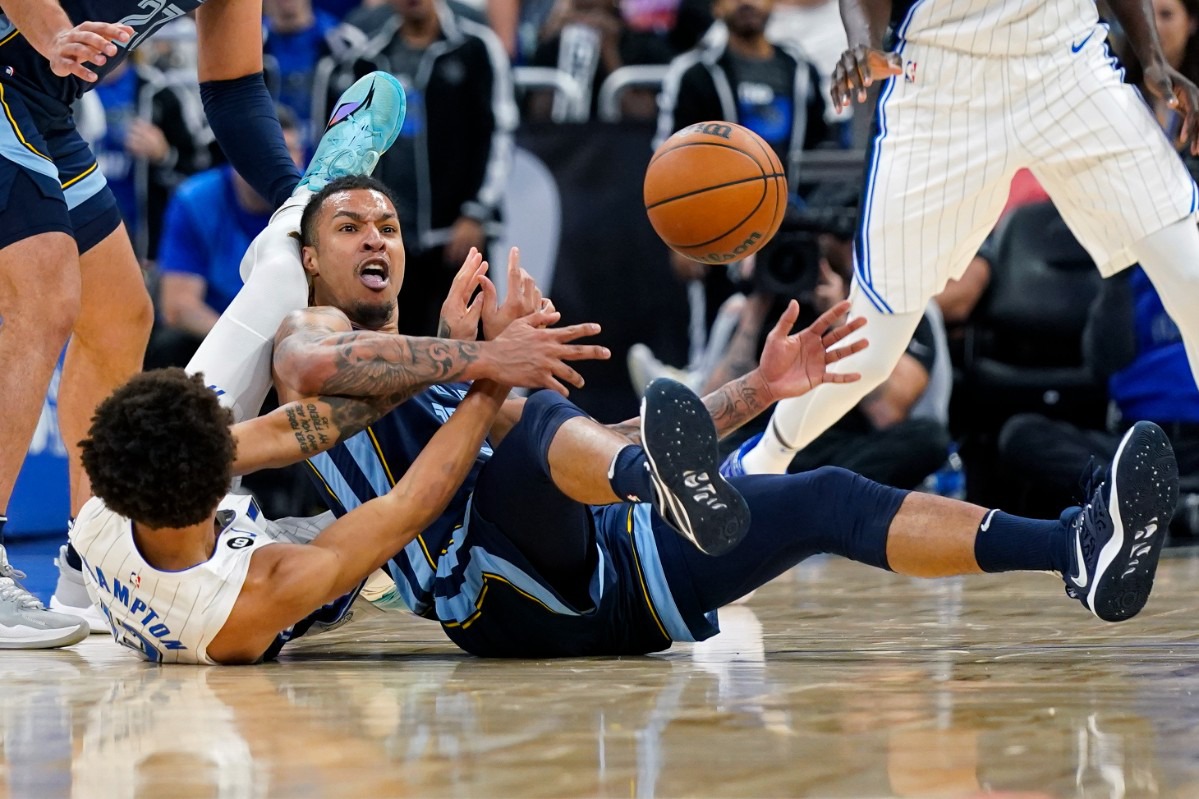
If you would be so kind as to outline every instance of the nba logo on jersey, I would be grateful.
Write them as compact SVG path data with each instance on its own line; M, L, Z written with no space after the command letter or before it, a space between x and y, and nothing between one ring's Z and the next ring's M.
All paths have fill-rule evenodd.
M905 82L911 83L915 83L916 81L917 62L908 60L906 63L904 74Z

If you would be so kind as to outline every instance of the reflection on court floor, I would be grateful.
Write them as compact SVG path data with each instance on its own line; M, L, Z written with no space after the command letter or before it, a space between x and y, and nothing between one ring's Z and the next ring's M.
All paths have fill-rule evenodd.
M1153 599L1140 618L1121 625L1104 625L1064 596L1059 578L1038 574L935 581L908 580L829 558L805 564L721 614L722 635L652 657L555 661L485 661L457 652L432 623L363 606L352 624L322 637L298 642L279 663L247 668L149 666L101 636L59 652L6 652L0 657L1 797L691 797L967 797L993 794L1027 797L1199 797L1199 672L1196 628L1199 558L1183 550L1163 561Z

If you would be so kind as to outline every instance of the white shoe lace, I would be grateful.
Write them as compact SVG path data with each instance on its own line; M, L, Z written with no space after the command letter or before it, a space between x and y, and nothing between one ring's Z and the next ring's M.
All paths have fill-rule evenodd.
M25 577L24 573L9 567L6 574L11 576L0 577L0 602L9 602L22 609L35 610L44 610L44 605L40 600L15 581L13 577Z

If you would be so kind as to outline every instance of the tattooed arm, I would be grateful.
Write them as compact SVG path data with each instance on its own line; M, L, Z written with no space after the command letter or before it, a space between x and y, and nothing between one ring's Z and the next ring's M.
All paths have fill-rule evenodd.
M749 373L725 384L703 397L703 401L713 420L718 437L723 438L759 414L777 399L772 395L759 370L755 369ZM608 427L627 437L635 443L640 443L640 418L636 417Z
M799 305L793 299L768 336L758 367L704 397L704 403L713 419L718 436L725 437L776 401L802 395L824 383L847 383L861 379L858 373L831 373L825 367L867 347L867 341L861 338L838 348L832 346L866 325L862 317L830 329L834 322L848 312L850 304L842 301L827 311L808 327L794 334L789 334L798 319ZM640 442L640 419L632 419L610 427L636 442Z
M494 341L480 342L404 336L389 332L353 330L345 314L332 307L315 307L291 313L276 335L273 367L276 385L283 400L314 395L371 398L393 406L435 383L489 379L509 385L551 389L565 395L567 386L582 387L583 379L566 361L608 358L607 348L569 343L578 338L598 334L599 326L591 323L559 328L547 328L561 317L554 310L537 311L509 325Z
M287 403L268 414L236 424L232 428L236 444L236 456L233 468L236 476L267 468L277 468L295 463L327 450L360 431L394 407L382 402L340 397L313 397Z

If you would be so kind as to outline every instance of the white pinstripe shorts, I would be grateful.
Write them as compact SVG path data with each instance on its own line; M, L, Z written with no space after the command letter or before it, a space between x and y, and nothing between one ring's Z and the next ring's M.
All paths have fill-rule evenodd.
M1199 190L1136 90L1122 82L1122 73L1107 47L1105 27L1099 26L1059 52L1008 58L985 57L909 43L899 49L906 73L891 79L880 90L875 133L867 163L867 182L855 251L856 282L867 298L883 312L916 312L953 277L960 276L994 225L1005 204L1014 172L1027 166L1050 195L1069 226L1106 276L1132 264L1131 246L1139 240L1199 210Z

